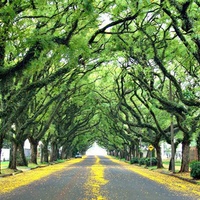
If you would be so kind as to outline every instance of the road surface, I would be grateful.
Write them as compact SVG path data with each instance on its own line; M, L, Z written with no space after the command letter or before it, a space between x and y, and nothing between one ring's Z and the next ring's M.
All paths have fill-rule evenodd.
M70 200L195 200L200 199L200 197L189 196L182 193L171 191L164 186L152 181L137 174L112 161L106 157L100 156L87 156L83 161L69 166L63 170L55 173L38 181L36 181L26 186L16 189L9 193L4 194L0 194L0 200Z

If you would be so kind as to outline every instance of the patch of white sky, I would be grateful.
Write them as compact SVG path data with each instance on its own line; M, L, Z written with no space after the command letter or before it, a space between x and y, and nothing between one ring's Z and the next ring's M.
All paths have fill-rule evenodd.
M105 14L101 14L99 18L100 24L99 23L99 28L102 28L106 26L107 25L112 22L109 14L103 13ZM109 27L107 31L110 29Z
M86 155L107 155L107 153L106 149L105 149L101 147L95 142L94 143L91 148L90 148L86 151Z

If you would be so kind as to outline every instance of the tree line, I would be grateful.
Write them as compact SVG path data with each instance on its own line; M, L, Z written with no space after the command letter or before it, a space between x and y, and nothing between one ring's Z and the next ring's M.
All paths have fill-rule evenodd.
M49 162L49 148L51 147L50 161L58 160L58 156L65 158L72 156L75 151L85 152L95 140L109 151L116 151L124 154L128 153L135 156L140 156L141 141L146 144L151 144L155 147L158 163L158 167L162 167L162 163L160 142L165 141L171 145L170 129L173 124L175 139L174 143L175 149L180 142L182 146L182 162L180 171L189 171L189 150L191 141L195 140L200 153L199 110L199 87L200 59L199 18L198 14L200 2L196 1L149 0L130 2L109 0L102 2L97 0L91 1L86 0L78 1L42 1L34 0L29 2L25 1L14 0L0 2L0 102L0 150L7 143L11 144L12 153L9 166L12 169L16 169L17 164L28 165L23 148L25 140L29 139L31 146L31 162L37 163L37 146L42 140L42 161ZM61 154L57 155L60 148Z

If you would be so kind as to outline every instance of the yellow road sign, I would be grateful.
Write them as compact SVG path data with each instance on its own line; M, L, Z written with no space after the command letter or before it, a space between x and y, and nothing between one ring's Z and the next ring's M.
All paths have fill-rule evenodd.
M148 149L151 151L154 149L153 145L149 145Z

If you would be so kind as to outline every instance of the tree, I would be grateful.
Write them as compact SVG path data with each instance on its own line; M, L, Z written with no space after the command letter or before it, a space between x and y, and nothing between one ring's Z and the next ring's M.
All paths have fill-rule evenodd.
M178 125L184 136L182 141L183 149L183 155L181 171L188 171L189 156L189 145L193 133L197 128L196 123L199 116L197 111L193 118L193 122L194 126L190 129L186 124L188 113L190 109L195 107L195 112L199 107L199 103L197 90L199 87L196 83L198 79L196 75L198 74L198 67L199 59L198 55L199 41L195 34L190 34L198 30L194 29L194 25L192 21L195 17L195 11L198 6L196 2L191 3L187 2L182 4L178 2L174 4L171 0L168 4L163 1L159 3L143 2L138 5L130 11L127 4L121 2L118 4L123 4L123 9L115 8L112 13L109 13L113 21L102 28L96 31L90 41L92 44L100 34L104 35L108 35L108 28L111 29L110 33L109 43L115 43L115 48L108 46L120 55L120 58L129 61L126 67L127 71L131 71L131 68L138 69L139 74L135 73L134 78L138 80L146 90L152 98L157 100L161 104L160 109L165 110L170 113L175 114ZM166 88L166 79L172 81L176 96L175 101L169 101L167 93L162 93L162 88ZM190 99L186 98L185 93L186 85L192 88L194 96ZM180 80L189 80L189 84L185 81L180 84ZM181 22L185 26L181 29L179 25ZM116 14L122 18L120 19L116 19ZM193 15L189 15L189 10L192 11ZM188 27L186 27L186 23L190 22ZM179 74L175 73L178 68ZM160 80L160 85L156 80ZM177 45L180 49L177 51ZM176 52L176 56L174 56L174 52ZM183 58L183 51L185 56Z
M76 43L77 39L80 40L88 34L87 30L84 31L87 26L91 26L89 22L94 21L98 15L90 15L92 11L92 5L86 4L77 6L77 2L65 2L66 4L54 2L43 4L37 2L15 1L7 3L1 3L1 23L2 21L1 43L0 47L1 51L1 68L0 72L1 96L1 125L0 133L1 135L0 148L2 148L3 140L10 130L17 116L21 115L22 110L27 109L28 106L36 96L40 90L52 83L55 84L65 76L72 76L80 70L75 68L78 63L78 59L81 54L87 57L87 49L90 49L83 43ZM36 112L33 121L29 120L22 127L30 130L30 124L38 117ZM81 12L87 8L88 12ZM49 10L44 15L44 10ZM84 72L83 66L80 71ZM15 107L12 106L14 102ZM10 16L5 18L4 16ZM79 50L77 53L77 47Z
M38 1L17 1L0 2L1 17L0 55L0 152L5 138L9 138L14 144L13 158L14 162L12 168L16 168L15 164L17 147L22 147L26 138L30 139L33 149L32 162L36 162L36 153L38 142L43 139L46 155L48 145L52 144L55 150L52 155L62 147L62 153L64 157L75 149L80 148L84 151L91 141L97 141L111 151L115 149L123 153L132 148L133 144L138 147L141 139L155 146L159 158L159 142L163 140L170 141L169 131L170 115L174 117L174 125L183 147L181 171L189 171L189 145L199 127L199 104L199 78L200 50L198 10L199 5L198 1L139 1L132 3L125 1L106 1L99 3L99 1L63 1L59 2L49 1L44 4ZM171 83L173 91L173 98L169 99L169 83ZM91 129L94 135L89 137L87 131ZM109 18L107 25L102 21L105 17ZM95 124L99 129L94 131ZM160 158L159 166L163 165ZM52 161L58 158L52 156ZM44 9L49 11L44 13ZM16 129L12 129L14 124Z

